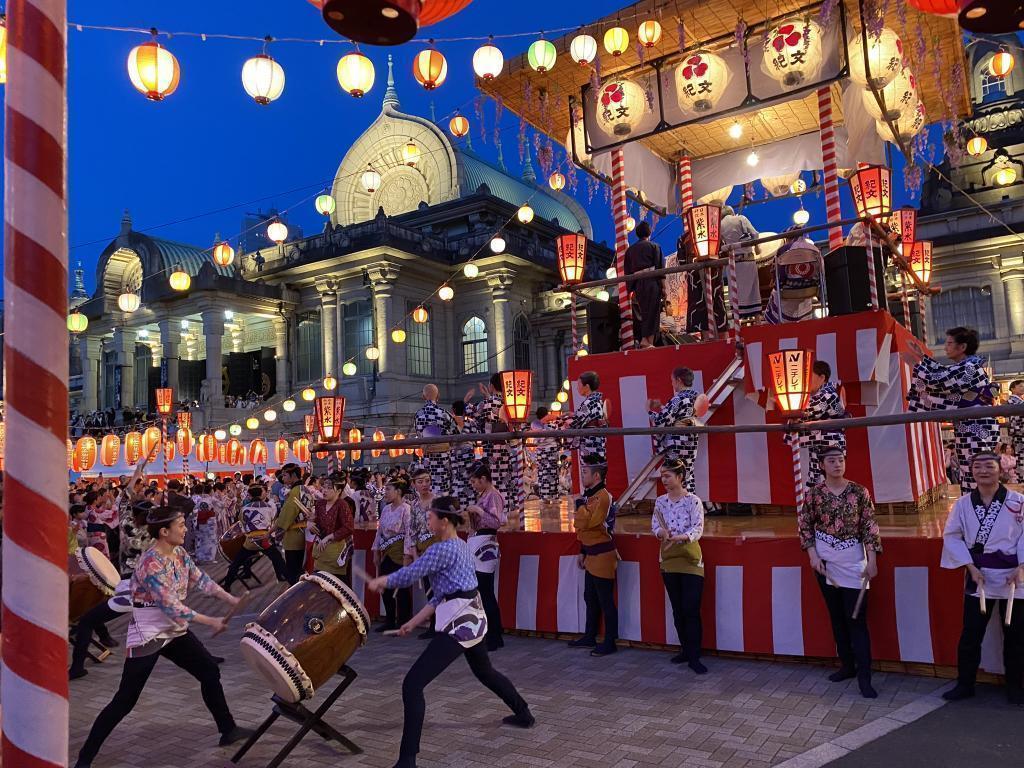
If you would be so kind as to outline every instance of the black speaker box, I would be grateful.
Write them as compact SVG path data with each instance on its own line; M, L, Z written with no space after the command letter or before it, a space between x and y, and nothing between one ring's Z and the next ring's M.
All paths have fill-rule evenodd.
M610 290L611 298L608 302L592 301L587 304L587 317L588 349L591 354L597 354L618 351L620 347L619 342L620 320L619 309L616 299L616 293Z
M844 315L871 309L867 253L867 248L858 246L844 246L825 255L824 260L829 312L831 316ZM884 259L882 249L873 249L873 255L875 262L875 277L880 305L885 308Z

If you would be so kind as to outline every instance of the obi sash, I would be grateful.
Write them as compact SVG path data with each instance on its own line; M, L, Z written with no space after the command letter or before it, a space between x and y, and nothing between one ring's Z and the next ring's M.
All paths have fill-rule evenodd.
M129 657L140 657L156 653L171 640L184 634L188 628L188 624L175 622L158 607L156 603L148 602L134 602L126 638L126 649Z
M581 544L581 553L586 556L598 555L614 551L616 548L613 540L592 545L585 545Z
M382 539L379 550L383 556L398 565L402 565L404 553L404 533L400 533L396 535Z
M824 561L826 568L826 581L833 586L856 589L871 584L863 579L867 561L864 545L857 539L841 539L815 530L815 548L818 555Z
M497 571L500 560L500 553L495 529L482 529L477 531L475 535L470 536L467 541L475 562L475 570L482 573L492 574Z
M435 630L450 636L464 648L471 648L483 640L487 632L487 620L480 593L476 590L453 593L442 599L435 612Z
M416 547L418 554L422 555L431 545L437 541L436 535L430 533L420 534L420 537L416 544Z

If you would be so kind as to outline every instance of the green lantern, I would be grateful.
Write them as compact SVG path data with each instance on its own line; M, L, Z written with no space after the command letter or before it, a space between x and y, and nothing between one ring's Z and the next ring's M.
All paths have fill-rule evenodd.
M557 55L556 49L553 43L544 39L540 39L531 44L528 50L528 62L533 69L539 72L546 72L553 68Z

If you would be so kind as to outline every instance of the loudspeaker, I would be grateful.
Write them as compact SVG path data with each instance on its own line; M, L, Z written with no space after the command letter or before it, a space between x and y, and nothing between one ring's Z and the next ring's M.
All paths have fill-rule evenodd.
M587 317L588 349L591 354L596 354L619 351L619 333L621 323L618 304L615 300L615 293L612 293L612 299L607 302L592 301L587 304Z
M829 312L831 316L844 315L871 309L867 253L867 248L859 246L844 246L826 254L824 260ZM874 249L872 254L875 260L875 278L880 307L885 308L884 259L882 249Z
M888 309L891 315L914 335L919 338L920 336L920 324L919 301L909 300L909 318L904 318L902 301L897 297L889 300L888 305Z

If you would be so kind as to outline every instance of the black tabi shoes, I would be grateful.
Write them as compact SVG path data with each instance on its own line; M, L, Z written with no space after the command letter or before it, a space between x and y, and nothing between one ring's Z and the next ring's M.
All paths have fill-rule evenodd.
M525 712L507 716L502 720L503 724L521 728L531 728L536 722L534 717L530 711L526 710Z
M590 653L591 656L597 657L601 657L613 654L617 652L617 648L615 644L607 645L603 643L597 645Z
M225 747L251 737L254 733L252 729L241 727L236 725L232 730L221 735L218 746Z
M595 648L597 644L596 640L585 636L582 636L578 638L567 642L568 647L573 648Z
M974 697L975 695L975 690L974 686L958 682L953 688L943 693L942 698L948 701L958 701Z
M832 682L841 682L856 677L856 672L854 668L846 667L841 667L840 669L832 673L828 676L828 680Z

